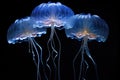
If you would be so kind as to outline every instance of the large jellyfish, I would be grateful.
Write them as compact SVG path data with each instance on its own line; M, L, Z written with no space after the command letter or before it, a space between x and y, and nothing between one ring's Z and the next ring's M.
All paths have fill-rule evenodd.
M53 70L54 77L55 75L54 79L60 80L60 61L61 47L61 43L59 38L56 32L55 28L59 29L59 30L63 28L65 27L63 27L66 22L66 18L67 19L72 16L74 15L74 13L71 8L67 7L67 6L62 4L59 2L54 3L50 2L47 3L43 3L34 8L31 14L31 18L32 17L36 19L36 22L39 26L38 27L44 26L46 28L50 28L51 30L50 36L48 41L47 44L48 49L49 53L48 57L46 61L46 64L50 72L49 79L51 79L51 74ZM55 39L54 41L55 37L57 42L58 42L57 45L55 43ZM57 79L56 75L58 71L58 79ZM50 67L50 65L52 66L53 63L54 66L53 67ZM57 46L58 46L58 50L57 51L56 46ZM51 62L49 64L49 61L53 61ZM54 69L51 69L52 68Z
M86 14L80 13L82 14L77 14L73 16L70 18L65 26L65 32L67 37L73 39L77 39L78 41L82 41L81 46L79 50L75 56L73 60L73 66L74 76L74 80L86 80L86 74L87 70L89 67L88 61L87 60L85 56L87 56L92 62L94 66L96 76L96 80L98 80L98 74L96 64L91 55L89 51L88 45L88 41L97 40L95 41L101 42L105 42L107 38L109 33L109 29L107 23L97 15ZM76 70L76 66L81 68L78 69L80 70ZM81 55L81 59L80 57ZM78 61L79 60L81 61Z
M33 57L33 60L37 69L37 80L41 80L42 77L40 73L40 69L38 68L43 67L44 67L42 60L42 47L36 42L34 38L36 37L40 37L43 35L41 34L46 34L46 29L44 28L34 28L36 25L37 27L36 23L37 22L33 19L29 17L25 17L27 18L17 19L9 28L7 34L7 39L9 44L22 43L20 42L27 41L29 44L29 52L32 53ZM46 77L46 75L44 70L43 69L44 73L45 79Z

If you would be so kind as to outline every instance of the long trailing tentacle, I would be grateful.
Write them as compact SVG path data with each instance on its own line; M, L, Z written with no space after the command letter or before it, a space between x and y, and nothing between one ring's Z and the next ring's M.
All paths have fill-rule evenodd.
M33 38L33 42L38 46L38 49L40 49L40 60L43 67L43 71L44 75L46 80L48 80L47 76L45 72L45 69L44 68L45 68L42 57L43 53L42 52L42 46L41 48L40 44L38 44Z
M84 79L82 80L87 80L85 79L87 71L89 67L89 65L86 60L84 62L86 66L86 69L84 71Z
M55 53L53 50L51 53L52 57L51 55L53 61L54 71L54 80L58 80L56 79L57 77L56 78L57 73L57 69L55 61L56 56L57 58L58 53ZM51 42L53 47L55 48L55 46L54 37Z
M48 62L50 61L50 58L52 58L52 61L54 65L53 54L52 53L53 52L57 53L57 52L54 47L54 41L53 43L54 39L53 41L54 31L54 26L52 26L51 29L51 31L49 39L47 43L48 53L48 57L46 61L46 64L48 68L50 73L49 74L49 79L51 79L51 72L52 74L51 70L52 71L50 66ZM52 47L52 52L50 50L49 43L50 43L51 49Z
M81 55L81 53L80 53L82 50L83 46L81 46L79 50L75 56L73 60L73 70L74 76L74 80L76 80L76 72L75 67L75 63L79 55ZM80 44L83 44L83 40L82 43Z
M91 60L94 66L96 76L96 80L99 80L97 68L97 66L91 55L89 51L88 44L86 42L85 46L85 50L87 55Z
M40 56L36 46L32 38L29 38L29 39L31 42L32 47L33 45L32 52L34 55L34 50L33 49L34 47L36 54L37 58L37 62L36 63L35 57L33 57L35 65L37 66L37 80L41 80L41 76L39 68L40 66Z
M61 50L61 43L59 38L55 30L55 34L58 41L59 47L59 49L58 54L54 57L54 61L58 55L58 80L60 80L60 62Z
M82 47L81 52L81 60L80 67L79 76L79 80L81 80L82 76L83 67L84 63L84 46L82 44L81 49Z
M49 39L47 43L48 47L50 42L50 44L52 49L55 53L59 53L55 50L54 44L52 44L53 38L55 31L55 27L53 26L51 26L51 31Z
M29 53L32 53L33 60L36 67L37 67L37 62L35 58L35 53L34 52L33 45L30 40L29 42L28 40L29 44L28 42L29 46Z
M48 57L46 61L46 66L48 67L49 71L49 75L48 78L49 76L48 80L51 79L51 69L48 63L48 62L50 59L50 54L48 54ZM49 50L48 49L48 51L49 51Z
M90 53L88 46L87 39L85 37L84 42L84 47L87 55L90 59L92 62L94 66L96 76L96 80L99 80L98 75L97 66Z

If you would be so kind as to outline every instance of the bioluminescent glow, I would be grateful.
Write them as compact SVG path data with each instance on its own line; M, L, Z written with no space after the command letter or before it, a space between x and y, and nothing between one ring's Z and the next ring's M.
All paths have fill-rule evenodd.
M36 21L34 21L34 19L29 18L31 17L25 17L27 18L17 19L9 28L7 34L7 39L9 44L22 43L20 42L27 41L29 44L29 52L32 53L33 57L33 62L34 60L35 65L37 68L37 80L41 80L40 68L40 63L41 65L42 66L43 66L42 55L42 46L41 48L40 44L37 43L34 38L36 37L40 37L43 35L41 34L46 34L46 29L42 28L33 28L35 24L36 26ZM45 75L46 77L46 74Z
M96 72L96 75L97 79L95 80L98 80L98 74L96 64L91 55L89 51L88 45L88 41L95 40L97 40L99 42L105 42L108 36L109 32L108 26L106 22L97 15L85 14L77 14L73 16L69 19L68 20L67 24L65 26L66 29L65 30L66 36L69 38L73 39L77 39L78 41L82 41L81 46L79 50L73 60L73 66L74 76L74 80L86 80L86 74L88 67L89 69L89 64L85 58L86 54L93 63L94 67L94 68ZM79 72L79 74L77 74L75 73L79 70L76 70L75 66L79 66L80 67ZM78 57L79 59L81 55L81 61L77 61ZM78 65L79 63L81 65ZM76 63L77 65L75 65Z
M35 26L38 27L52 28L51 29L51 31L49 39L47 43L49 53L46 64L50 71L50 75L49 79L51 79L51 71L54 71L55 79L56 80L57 77L56 78L57 71L58 69L58 78L57 80L60 80L60 61L61 47L61 43L56 31L55 28L60 29L62 29L68 18L74 15L74 12L71 10L73 9L71 9L65 5L64 5L59 2L53 3L49 2L47 3L43 3L34 8L31 14L31 18L32 17L36 19L36 24L37 22L39 26ZM53 64L54 66L54 70L51 70L51 69L50 65ZM56 38L58 43L56 44L55 45L54 35ZM58 49L59 48L57 52L56 48L56 45L59 45ZM49 63L50 58L52 61L52 63ZM56 62L56 58L58 58L57 61L57 63L54 62ZM59 67L56 67L57 66Z
M61 80L60 69L61 45L61 41L58 35L57 30L61 30L64 29L65 31L66 36L69 38L78 40L78 43L80 40L81 44L80 48L78 51L75 55L73 61L73 72L74 80L85 80L88 78L86 77L89 66L90 63L89 63L88 59L92 62L96 73L96 80L100 79L98 77L97 66L93 58L92 57L88 47L88 42L94 40L98 41L99 42L105 42L108 37L109 33L109 29L107 23L101 18L97 15L86 14L80 13L82 14L74 14L73 10L69 7L59 2L53 3L55 2L49 2L47 3L42 3L35 7L32 11L29 17L27 17L20 19L14 20L16 21L12 24L10 26L8 29L7 36L7 40L9 44L13 44L25 42L28 42L29 48L29 52L32 53L34 63L37 69L37 80ZM41 45L35 40L36 37L39 38L44 34L49 34L47 32L50 28L50 32L49 37L47 42L45 43L47 47L46 49L48 50L47 55L45 55L45 59L43 56L43 53ZM87 60L86 58L87 56ZM79 70L78 68L79 66Z

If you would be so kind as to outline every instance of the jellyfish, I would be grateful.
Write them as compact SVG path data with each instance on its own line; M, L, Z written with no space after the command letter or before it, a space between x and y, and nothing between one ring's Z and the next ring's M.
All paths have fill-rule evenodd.
M43 3L34 8L31 14L31 18L32 17L36 19L36 22L39 26L38 27L44 26L45 28L49 28L51 29L50 36L47 43L48 50L49 52L48 57L46 61L46 64L49 69L50 75L49 74L49 79L51 79L51 71L52 71L50 67L50 64L51 64L55 65L52 67L54 67L53 71L54 70L55 77L53 78L56 80L56 76L57 70L58 68L58 80L60 80L60 61L61 47L61 43L59 38L55 29L56 27L59 30L63 29L65 27L63 27L66 22L66 21L69 17L74 15L74 13L71 8L67 7L69 6L64 5L59 2L53 3L54 2L50 2L46 3ZM55 41L54 39L56 38L57 46L59 46L57 51ZM53 63L49 63L49 62L51 58L52 62Z
M12 24L11 25L8 29L7 36L7 40L9 44L23 43L21 42L25 41L23 42L28 42L29 46L29 52L32 53L33 57L33 60L37 69L37 80L41 80L42 76L41 78L40 70L39 68L43 66L44 67L42 59L42 46L41 48L40 44L38 44L34 38L36 37L40 37L44 34L46 34L46 29L44 28L35 28L33 27L37 26L35 20L30 17L25 17L25 18L14 20L16 21ZM46 74L45 75L46 77Z
M84 57L86 56L92 61L95 71L96 80L98 80L98 76L97 67L95 62L90 53L88 46L88 42L93 41L91 40L95 40L99 42L105 42L108 37L109 31L109 29L107 23L101 18L97 15L91 15L90 13L86 14L82 13L81 14L77 14L69 18L66 25L65 26L65 32L67 37L73 39L77 39L75 40L81 41L81 46L79 50L75 56L73 60L73 68L74 76L74 80L86 80L86 73L89 67L89 64L86 58ZM75 65L76 63L79 68L79 71L75 69ZM79 60L79 66L78 64L78 60ZM75 73L77 73L78 71L78 74ZM78 59L79 57L80 59Z

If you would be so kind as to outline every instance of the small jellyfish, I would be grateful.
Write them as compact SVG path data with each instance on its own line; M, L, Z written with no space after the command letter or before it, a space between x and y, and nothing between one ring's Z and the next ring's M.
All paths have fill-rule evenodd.
M39 70L39 68L42 66L44 66L42 60L42 47L36 42L34 38L36 37L40 37L43 35L41 34L46 34L46 29L44 28L34 28L32 27L36 26L36 22L34 21L35 20L29 17L25 17L25 18L15 20L15 21L8 29L7 36L7 40L9 44L22 43L20 42L27 41L29 44L29 52L32 53L33 57L33 60L37 69L37 80L41 80L40 68ZM40 65L41 63L41 66ZM46 77L46 74L45 75Z
M63 27L66 22L66 20L70 17L74 15L74 13L71 8L67 7L69 6L64 5L59 2L54 3L50 2L46 3L43 3L34 8L31 14L31 18L32 17L36 19L36 23L39 25L36 27L42 27L44 26L46 28L50 28L51 30L50 36L48 41L47 44L48 49L49 53L48 57L46 61L46 64L50 71L50 77L51 75L51 71L50 64L53 64L54 66L54 70L53 70L55 74L55 75L54 79L56 80L56 69L58 68L58 80L60 80L60 59L61 47L61 43L59 38L56 32L55 28L59 29L60 30L64 28L65 27ZM56 39L57 43L58 41L57 46L59 46L58 49L58 51L57 51L55 42L54 38L53 37L55 36L57 40ZM52 63L49 63L50 59L52 60ZM56 67L56 64L57 64L59 64L57 65L58 67ZM55 64L56 61L57 59L57 63L56 62Z
M96 80L98 80L98 74L96 64L91 55L89 51L88 45L88 41L97 40L95 41L101 42L105 42L107 38L109 33L109 29L107 23L101 18L97 15L86 14L80 13L82 14L77 14L69 18L69 19L66 25L65 26L65 32L67 37L73 39L77 39L78 41L82 41L81 46L79 50L75 56L73 60L73 66L74 76L74 80L86 80L86 74L87 70L89 67L89 65L86 58L84 57L86 56L91 60L94 66L96 76ZM76 63L79 68L80 66L79 72L78 69L77 71L75 67L76 65L75 65ZM77 56L82 56L80 57L82 58L78 59L79 57ZM80 62L78 61L79 59L80 61ZM75 74L78 73L80 74Z

